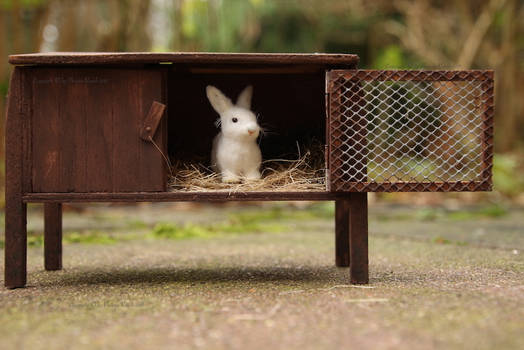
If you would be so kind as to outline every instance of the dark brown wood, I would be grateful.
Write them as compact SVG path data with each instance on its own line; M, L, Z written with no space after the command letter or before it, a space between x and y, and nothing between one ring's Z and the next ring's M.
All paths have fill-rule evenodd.
M114 145L117 141L114 136L115 121L113 110L117 105L112 97L112 93L113 89L118 88L118 84L111 84L109 73L102 69L99 76L96 72L88 71L86 73L92 76L97 76L104 82L99 84L99 87L94 86L88 89L87 100L82 102L83 110L85 110L86 120L86 133L85 140L88 150L86 154L86 161L90 182L87 191L94 192L111 192L114 188L113 184L115 177L119 175L114 173L113 152Z
M118 113L112 114L113 120L113 139L112 162L114 171L113 184L113 192L130 192L134 190L141 190L144 186L149 187L150 185L141 181L138 170L146 164L140 164L141 158L140 147L150 144L144 143L139 137L139 131L142 124L142 119L146 115L142 107L142 99L138 98L141 87L141 83L137 75L141 73L134 71L129 75L128 72L120 71L115 73L117 81L125 82L125 85L118 84L118 89L114 91L111 97L114 101L119 101Z
M132 171L138 173L139 187L140 191L165 191L167 187L166 178L167 169L165 160L163 156L157 148L158 147L167 157L168 151L165 147L167 143L164 138L168 134L163 130L157 133L152 137L157 147L150 142L144 142L138 137L134 138L140 145L138 146L139 154L139 162ZM139 126L143 125L144 119L147 115L153 101L167 103L164 88L164 84L165 72L160 69L154 69L150 70L140 70L137 78L139 82L139 114L136 115ZM167 127L167 123L161 121L158 128L163 128ZM135 133L139 134L140 129L136 128ZM128 189L131 191L136 191L136 187ZM149 182L145 188L143 182ZM162 119L167 121L167 118Z
M58 270L62 269L62 203L44 203L44 265L46 270Z
M368 210L367 193L352 193L350 197L350 205L349 214L350 218L349 222L350 230L350 281L354 284L365 284L369 283L368 254Z
M346 79L356 78L360 80L379 81L464 81L493 79L494 70L360 70L340 70L336 69L327 72L327 78L330 82L327 87L329 92L333 91L333 84L337 78L342 77Z
M249 65L245 67L242 65L222 65L212 64L214 65L199 66L201 67L188 66L186 70L193 74L240 74L261 75L259 74L267 75L290 74L306 74L317 73L326 69L326 65L316 64L305 64L301 65L297 64L273 65ZM352 68L349 65L348 68Z
M489 191L493 188L489 181L468 181L430 182L426 183L422 182L383 182L379 183L373 182L349 182L345 182L344 191L339 191L348 193L353 192L442 192L475 191Z
M140 129L153 101L162 101L165 97L162 71L157 69L51 68L31 68L33 104L32 143L32 192L97 192L164 191L166 183L163 157L153 144L143 142L140 138ZM156 133L154 139L159 148L166 152L165 131ZM165 122L159 126L165 128Z
M32 139L32 147L35 151L32 154L32 162L33 178L32 185L33 191L38 192L46 191L55 192L62 192L62 187L60 181L60 134L59 115L61 110L58 107L58 102L61 98L62 91L55 88L53 79L52 72L44 70L30 70L32 77L33 110L32 121L33 134ZM27 98L27 96L19 96L22 98Z
M331 153L331 149L329 140L331 140L331 134L330 121L331 117L330 108L330 99L331 97L329 92L328 94L328 84L329 82L325 75L324 80L324 98L325 114L324 118L325 122L325 137L324 156L325 162L326 190L331 191L330 171L331 167L330 163L331 159L330 155Z
M350 199L351 193L347 197L347 198L335 200L335 261L337 267L350 267L350 229L349 225L350 217Z
M234 201L289 201L312 200L323 201L340 199L347 197L347 193L321 192L318 192L212 192L138 192L116 193L31 193L23 196L24 202L132 202L168 202L183 201L220 202L229 200Z
M183 52L155 53L91 52L87 53L79 52L59 52L55 53L41 53L13 55L9 56L9 63L14 64L76 65L95 64L149 64L168 63L215 64L219 63L224 64L273 64L277 65L286 64L314 64L347 65L356 65L359 59L357 55L349 54L328 54L316 53L312 54L302 53L223 53Z
M23 173L22 182L22 187L23 193L32 192L32 125L32 118L31 116L33 107L31 103L32 101L32 92L30 75L26 73L24 80L24 86L23 95L16 97L23 101L24 107L26 111L25 116L22 121L23 136L22 145L22 168L23 166L22 175ZM30 70L24 68L23 72L27 72ZM4 130L7 132L7 128Z
M480 107L482 111L482 167L481 178L490 185L489 190L491 190L492 178L493 153L494 139L493 141L494 133L494 82L493 77L483 82L481 86Z
M29 116L28 105L24 103L22 97L29 93L25 81L26 77L24 68L15 68L11 76L6 119L6 169L5 206L5 276L4 284L8 288L24 287L26 283L27 238L26 223L26 204L22 201L23 183L24 175L23 157L22 153L24 136L23 130L24 122Z
M52 110L43 110L44 118L54 115L52 128L59 131L58 138L58 146L59 166L58 170L59 174L58 181L59 188L66 192L75 191L82 192L86 192L88 188L88 172L86 158L87 153L94 150L88 148L86 137L86 127L88 118L95 118L99 116L89 116L84 112L86 104L91 103L87 98L88 94L88 84L82 83L69 83L65 82L60 90L60 94L55 101L57 104L57 114ZM83 72L79 71L69 71L72 73L66 78L77 80L83 80ZM45 131L39 130L33 134L43 134ZM46 89L45 85L40 89Z
M156 101L154 101L151 106L142 126L140 134L140 138L145 141L149 141L153 138L160 123L162 117L167 106L163 104Z
M162 156L152 143L145 143L140 138L140 129L153 101L162 101L163 96L162 87L162 72L158 70L128 70L111 73L116 74L113 92L114 109L118 110L118 113L113 113L113 146L112 153L113 175L113 191L117 192L148 191L165 191L165 179L164 160ZM158 132L153 139L160 148L163 144L163 132ZM161 150L166 153L165 149Z

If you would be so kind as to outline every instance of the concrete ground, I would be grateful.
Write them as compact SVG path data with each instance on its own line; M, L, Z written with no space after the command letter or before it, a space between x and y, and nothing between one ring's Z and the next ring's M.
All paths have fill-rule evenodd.
M524 210L487 206L458 210L402 207L397 205L375 205L370 207L370 284L366 286L348 286L348 269L334 267L334 235L333 208L327 203L300 208L280 203L246 208L160 204L129 207L111 206L91 206L81 212L69 210L64 215L64 270L50 273L43 270L41 238L42 218L37 206L29 214L28 288L0 291L0 348L54 349L113 348L140 349L186 348L239 349L291 348L310 349L328 348L417 349L524 349Z

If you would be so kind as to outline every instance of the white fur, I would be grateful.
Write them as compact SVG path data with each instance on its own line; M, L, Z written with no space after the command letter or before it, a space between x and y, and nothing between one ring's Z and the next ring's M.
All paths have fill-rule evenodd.
M261 179L260 168L262 158L260 149L257 143L257 138L260 132L260 127L257 122L256 117L250 109L251 105L252 90L251 86L246 87L240 94L235 105L219 90L213 86L206 86L206 93L211 104L220 117L221 132L213 139L212 156L212 166L221 173L222 182L237 182L242 179L249 180ZM236 118L237 122L233 122L233 118Z

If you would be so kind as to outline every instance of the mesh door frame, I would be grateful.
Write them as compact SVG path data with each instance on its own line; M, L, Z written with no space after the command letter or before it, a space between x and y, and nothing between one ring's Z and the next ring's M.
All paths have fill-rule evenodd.
M328 190L332 192L441 192L464 191L490 191L492 186L493 146L494 88L494 72L490 70L331 70L326 72L326 85L327 133L326 138L327 182ZM468 181L445 181L373 182L367 180L367 167L356 171L354 179L349 180L341 176L342 159L343 151L340 146L349 145L362 160L363 167L366 166L366 120L358 116L344 116L357 122L352 125L353 137L345 137L340 133L341 119L348 110L341 98L341 88L349 82L358 91L353 91L351 103L360 104L367 103L360 96L359 86L361 81L396 81L433 82L478 81L481 87L481 129L480 146L482 151L481 160L481 174L479 179Z

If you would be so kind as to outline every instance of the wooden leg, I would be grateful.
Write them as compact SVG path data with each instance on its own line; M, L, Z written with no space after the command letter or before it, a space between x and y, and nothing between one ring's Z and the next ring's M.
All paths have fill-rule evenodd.
M350 252L349 229L349 220L350 200L349 197L346 199L335 200L335 261L337 267L350 267Z
M58 270L62 269L62 203L44 203L44 264L46 270Z
M27 232L26 225L27 205L22 201L23 185L23 168L22 153L24 149L23 140L27 140L27 135L23 134L30 128L25 127L24 123L30 115L27 110L28 100L25 104L22 100L26 95L24 94L25 84L24 68L15 67L11 76L5 125L5 172L5 178L6 182L5 191L5 275L4 285L8 288L24 287L26 283L27 271Z
M10 198L6 194L5 223L5 281L4 283L7 288L13 288L24 287L26 283L27 257L27 242L26 219L26 204L22 202L20 196L15 196L18 198Z
M368 212L367 193L351 193L350 200L350 218L349 222L350 230L350 259L351 263L350 268L350 279L352 284L365 284L369 283L368 262Z

